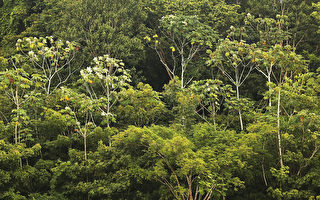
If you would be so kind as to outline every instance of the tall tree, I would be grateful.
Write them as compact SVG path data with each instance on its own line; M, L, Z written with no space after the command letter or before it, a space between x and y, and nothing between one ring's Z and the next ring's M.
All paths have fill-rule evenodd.
M278 1L258 0L249 0L244 2L243 6L246 13L251 13L251 14L260 18L268 18L277 19L280 15L283 21L284 19L284 23L282 23L283 29L289 32L291 37L285 43L296 48L300 55L304 51L312 52L316 49L312 48L312 46L319 45L318 39L319 37L316 33L317 26L316 26L315 22L310 15L313 11L312 4L318 2L315 0L310 1L306 0L282 0ZM317 55L319 52L317 49Z
M280 165L281 168L284 167L283 158L283 151L281 139L281 123L280 119L281 109L281 92L283 84L284 84L288 79L293 78L293 74L303 71L306 67L306 62L301 55L295 53L292 48L291 46L287 46L283 47L282 46L278 46L277 52L273 52L277 54L277 58L279 62L278 66L279 68L279 74L277 78L276 77L277 89L276 87L277 93L277 125L278 131L277 136Z
M118 100L118 92L125 87L128 86L128 83L131 82L130 77L128 70L124 68L124 63L120 60L113 58L108 55L93 58L94 66L90 67L80 71L87 93L91 100L95 100L97 101L103 116L105 117L107 126L110 126L111 122L115 122L116 119L113 111L112 110Z
M226 38L223 40L221 40L214 52L208 51L210 58L207 63L216 67L221 71L223 75L227 77L232 84L236 87L236 91L237 99L240 100L240 88L246 80L254 68L255 64L254 56L253 51L257 44L248 44L243 40L238 41L238 40ZM242 117L241 110L240 107L238 111L239 115L240 125L241 130L244 130L243 120ZM231 27L232 30L235 27Z
M151 37L147 36L144 38L149 42L151 42L151 46L156 52L161 62L165 68L170 78L170 80L174 79L177 74L181 80L181 88L184 88L191 81L193 77L187 79L185 76L188 67L190 68L191 63L200 52L201 51L205 51L207 47L212 47L216 39L216 33L208 26L200 22L196 16L186 16L182 15L178 16L172 15L161 17L159 29L161 31L160 38L157 34L152 37L154 41L151 41ZM171 59L167 59L167 53ZM171 54L167 52L171 50ZM166 52L165 48L168 49Z
M64 42L60 40L54 40L52 36L44 38L41 37L39 38L33 37L35 38L27 37L29 38L18 39L16 46L17 50L21 52L25 59L29 60L33 68L29 69L32 72L36 71L44 77L45 83L42 87L43 89L48 95L68 81L70 77L76 70L71 64L78 48L74 42L70 42L68 41Z
M43 85L43 80L40 74L35 74L29 75L21 66L25 64L24 61L25 61L21 56L17 55L11 60L12 68L14 69L7 70L3 72L0 72L0 88L3 93L12 101L15 106L11 113L14 113L14 117L12 118L12 122L14 125L14 138L15 144L20 143L21 137L19 129L23 127L23 124L28 125L30 117L27 114L27 106L26 108L27 103L31 98L34 94L35 96L38 91L39 93L38 88Z

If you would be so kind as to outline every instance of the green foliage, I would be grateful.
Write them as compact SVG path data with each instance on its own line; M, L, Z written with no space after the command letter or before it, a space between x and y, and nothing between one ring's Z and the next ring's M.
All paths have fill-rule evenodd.
M239 5L228 4L224 1L220 0L200 0L168 0L170 1L162 0L159 1L153 0L149 1L144 1L146 9L150 14L151 20L155 21L160 18L164 16L172 14L179 15L195 15L199 16L201 22L203 22L211 26L215 30L219 30L219 33L223 33L231 24L236 23L239 19L239 13L236 11L239 9Z
M154 91L150 85L139 82L136 90L132 88L122 90L119 94L119 105L116 111L119 121L122 121L122 124L130 124L138 126L144 126L154 124L161 119L166 112L165 104L160 100L160 96L158 92Z
M250 156L250 148L244 144L238 143L241 136L231 132L214 132L214 126L204 124L193 127L193 138L194 143L181 133L175 131L176 130L163 127L153 126L149 128L140 129L135 127L131 127L127 130L119 135L115 136L114 146L120 149L132 152L129 154L137 156L143 153L142 157L149 156L149 160L148 165L145 165L142 172L147 173L148 179L155 180L166 186L176 199L185 198L191 198L197 196L214 196L218 197L225 196L228 189L236 189L243 186L243 182L239 178L234 176L234 171L240 170L246 166L245 162L239 161L243 158Z
M312 5L318 1L311 1L301 0L297 1L293 0L275 1L264 1L250 0L245 2L244 9L246 9L246 12L250 13L255 16L258 16L262 18L271 18L279 22L277 26L279 27L280 22L281 26L282 32L289 32L290 38L286 39L286 43L297 48L299 52L306 50L312 53L316 49L312 48L314 40L317 40L319 36L316 33L317 28L316 24L314 20L310 15L314 10Z
M145 12L142 8L141 2L132 0L128 1L114 1L110 0L106 1L93 0L79 1L67 1L55 0L43 19L48 26L55 36L69 40L75 41L82 44L81 51L84 53L82 58L89 61L93 58L105 54L109 54L113 57L122 59L131 66L136 66L144 56L144 52L142 42L142 37L146 29L143 23L146 18Z
M6 118L8 126L15 126L14 133L14 140L16 144L21 141L26 140L32 140L30 131L27 127L29 123L30 118L27 113L26 106L31 97L37 95L37 88L42 85L42 80L40 76L36 74L34 74L31 76L27 73L21 68L16 68L14 65L15 69L9 70L4 71L6 72L0 72L0 89L14 105L14 107L11 111L12 115L10 120Z
M217 34L213 31L212 31L211 27L200 22L197 16L173 15L168 15L160 18L160 24L159 28L161 31L160 39L157 34L152 37L154 41L153 42L149 36L145 37L146 41L151 43L151 47L153 47L157 54L161 62L165 68L171 80L175 78L179 73L181 81L181 88L183 88L191 81L193 77L185 77L185 73L187 72L187 67L193 62L196 55L207 48L212 46L216 39ZM168 53L171 61L167 61L165 52L165 48L170 49L171 53ZM166 44L171 47L165 47Z
M320 13L319 15L320 7L320 3L318 2L319 3L314 3L313 6L314 7L316 8L316 11L312 12L312 15L311 13L312 17L313 17L320 22ZM317 31L320 32L320 29Z
M227 76L231 83L236 86L240 87L253 69L255 61L255 57L253 56L253 52L256 45L254 44L247 44L244 40L239 40L241 41L226 39L222 40L214 52L208 51L208 53L211 59L207 63L214 66L219 68L223 75Z
M164 90L165 89L163 93L164 101L168 105L171 112L169 112L173 117L173 122L176 123L180 124L184 127L186 128L190 128L193 123L194 125L196 118L196 109L200 102L200 100L199 96L192 93L190 89L185 88L181 88L181 81L177 79L172 79L168 84L164 86Z
M250 39L254 39L258 40L260 45L264 47L281 43L284 41L287 41L292 37L290 32L287 30L283 29L278 25L283 24L288 25L287 22L287 16L277 16L277 18L276 19L272 18L257 18L249 13L248 13L244 21L250 30L257 35L257 38L251 38L248 36Z
M320 175L320 111L319 26L319 1L293 0L269 1L248 0L244 1L232 0L117 0L45 0L0 0L0 199L43 199L47 200L110 199L160 199L164 200L173 199L189 200L194 199L233 199L237 200L254 199L319 199Z
M236 97L239 102L240 100L240 88L244 83L254 68L255 64L255 59L253 51L256 47L256 44L248 44L243 40L239 40L234 39L236 35L236 31L237 31L234 27L230 27L231 32L225 39L221 40L217 47L215 51L208 50L207 52L211 58L206 62L210 66L217 67L223 75L227 77L230 82L236 87ZM242 120L241 106L238 109L239 116L240 126L241 131L244 130L243 119ZM229 35L231 35L231 39L229 39ZM240 34L240 38L243 36Z
M45 7L43 1L35 0L28 1L30 0L10 1L12 0L6 1L1 0L0 5L0 47L0 55L5 56L9 56L15 54L15 47L13 46L16 42L16 40L27 35L27 36L31 36L25 33L26 29L32 26L33 21L43 9Z
M13 145L3 140L0 140L0 173L1 181L0 185L1 191L0 198L26 199L23 195L18 194L25 193L29 193L36 190L35 187L35 181L38 182L38 186L43 187L41 180L39 176L42 172L37 170L33 167L27 165L22 168L18 163L24 162L28 162L28 160L37 156L41 149L41 145L37 144L30 148L27 148L26 145L22 144Z
M198 115L205 119L205 113L209 113L210 122L212 120L213 124L216 125L216 118L217 114L222 112L222 107L224 106L228 106L229 103L230 105L231 96L234 92L232 89L231 85L225 85L219 80L208 80L194 81L190 87L190 89L194 94L199 95L200 99L200 104L201 108L197 110Z
M96 102L99 107L102 116L105 117L105 122L109 128L111 122L115 122L116 118L112 112L113 107L118 100L118 92L124 88L127 87L129 82L131 82L129 73L124 67L124 63L120 60L112 58L108 55L96 57L93 59L94 63L94 67L89 67L81 71L80 73L84 82L85 87L90 99Z
M16 45L18 51L22 51L22 56L18 54L14 58L17 62L25 60L31 61L32 66L36 69L32 69L32 71L38 73L44 77L45 83L42 87L47 94L49 94L53 91L61 86L66 83L74 71L71 66L71 61L73 60L75 52L78 48L75 43L67 41L63 43L61 40L55 41L52 36L51 37L41 38L43 37L37 38L28 38L18 39Z

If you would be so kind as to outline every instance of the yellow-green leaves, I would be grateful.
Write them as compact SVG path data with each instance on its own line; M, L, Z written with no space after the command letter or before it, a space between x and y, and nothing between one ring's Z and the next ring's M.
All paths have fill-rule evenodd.
M198 16L180 15L169 15L165 15L159 20L160 24L159 28L162 30L161 33L153 35L151 40L150 36L145 38L149 43L149 44L156 52L161 62L166 70L171 80L177 75L177 68L181 69L180 70L181 86L183 89L189 81L190 83L191 77L185 77L186 71L192 60L194 60L197 54L202 51L212 47L216 40L217 34L211 27L200 21ZM166 56L165 51L170 49L170 56Z
M131 87L127 89L122 90L119 94L118 99L119 97L119 105L116 109L116 114L120 122L120 123L136 125L137 126L143 126L150 125L156 123L160 118L161 120L163 116L167 111L165 104L160 100L160 94L152 89L150 85L139 82L137 86L137 90Z
M318 21L319 24L320 20L320 2L316 3L314 3L312 4L316 11L313 11L311 15L313 17ZM320 33L320 27L319 25L318 33Z
M151 41L151 38L149 36L145 36L144 39L149 42Z

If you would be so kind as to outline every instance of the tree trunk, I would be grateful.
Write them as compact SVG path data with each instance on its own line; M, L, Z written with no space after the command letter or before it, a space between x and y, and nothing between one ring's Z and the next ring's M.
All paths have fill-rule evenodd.
M84 142L84 149L85 157L85 161L87 161L87 134L85 129Z
M184 88L184 78L185 64L183 53L183 49L182 48L181 62L181 88Z
M18 131L18 122L16 122L15 125L15 130L14 135L15 139L14 137L15 141L15 144L19 143L18 142L18 133L17 135Z
M47 91L47 95L51 94L50 93L51 81L51 80L50 78L48 81Z
M268 80L268 86L270 94L271 94L271 90L272 90L270 83L271 85L271 73L268 73L268 78L267 76ZM269 97L269 105L270 109L272 105L272 99L273 98Z
M107 91L106 93L107 97L107 127L110 127L109 117L110 111L110 90L108 80L106 85Z
M235 71L235 80L236 78L235 82L236 90L237 99L239 102L240 98L240 93L239 89L240 85L238 68L236 68ZM240 123L241 131L243 131L243 123L241 111L240 106L238 110Z
M20 108L18 94L18 89L16 89L15 100L17 112L17 120L15 124L15 130L14 134L15 138L15 144L19 143L18 142L18 130L19 116L20 118L19 114L19 110Z
M212 103L212 118L214 126L215 132L216 130L216 122L215 118L216 114L216 109L214 103Z
M263 152L262 158L262 163L261 164L262 170L262 174L265 185L265 186L269 186L268 185L265 172L264 164L265 156ZM265 147L264 149L265 146L264 141L262 147L263 151L264 151Z
M279 155L280 165L281 169L284 165L283 163L282 152L281 139L280 122L280 111L281 95L281 80L280 80L278 88L278 97L277 114L277 126L278 130L277 134L278 146Z
M239 108L238 110L240 123L241 131L243 131L243 122L242 118L241 109ZM239 88L238 84L236 85L237 99L240 100Z
M15 139L15 144L18 144L18 141L20 144L20 136L18 132L19 132L18 127L20 115L19 114L20 105L18 93L18 89L17 87L15 94L15 100L17 111L17 120L15 124L15 133L14 131ZM22 158L19 159L19 164L22 169Z

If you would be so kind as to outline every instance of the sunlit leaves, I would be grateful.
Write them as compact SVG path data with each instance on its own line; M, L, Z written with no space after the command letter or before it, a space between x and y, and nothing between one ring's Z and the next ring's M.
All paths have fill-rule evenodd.
M158 36L156 33L152 38L146 35L145 39L148 43L156 52L162 64L166 70L168 74L170 79L174 79L177 75L181 80L181 88L183 88L191 81L190 76L187 80L185 76L187 69L191 64L191 62L195 61L195 57L202 51L208 48L211 48L215 42L217 37L217 33L209 26L201 22L197 16L177 15L167 15L162 17L159 21L160 25L159 26L160 31ZM164 53L167 48L169 56ZM170 59L166 58L170 56Z
M160 94L153 90L151 86L147 84L140 83L137 85L137 89L132 88L122 90L119 94L119 105L116 110L117 115L119 120L127 124L129 123L138 126L142 126L149 125L155 123L160 119L161 119L166 112L167 111L164 103L160 99Z
M194 94L199 95L200 99L200 103L201 109L197 110L199 116L203 116L205 112L210 114L209 119L210 117L215 125L215 123L217 113L221 111L222 106L227 106L230 102L231 98L234 94L234 92L231 85L227 85L223 84L223 82L219 80L213 80L207 79L209 80L194 81L190 87L191 90Z
M34 67L33 71L37 69L39 74L40 74L44 77L45 83L43 87L42 87L46 92L48 94L59 87L66 82L74 71L70 64L74 57L76 51L78 47L76 43L67 41L65 43L61 40L54 40L52 36L45 37L35 38L30 37L18 39L16 44L17 48L21 54L16 55L15 58L16 61L24 62L28 62Z
M106 123L109 127L111 122L115 122L115 117L111 109L118 100L117 93L129 85L130 80L130 76L127 69L125 69L123 61L113 58L108 55L103 56L95 57L93 60L93 67L88 67L80 72L81 76L84 81L84 85L90 99L96 101L98 104L99 108L102 112L101 116L105 117Z
M313 3L313 7L317 8L316 9L316 11L315 11L311 14L313 18L314 17L317 21L318 19L318 23L320 23L320 3L319 2L317 3ZM320 25L319 27L318 34L320 31Z

